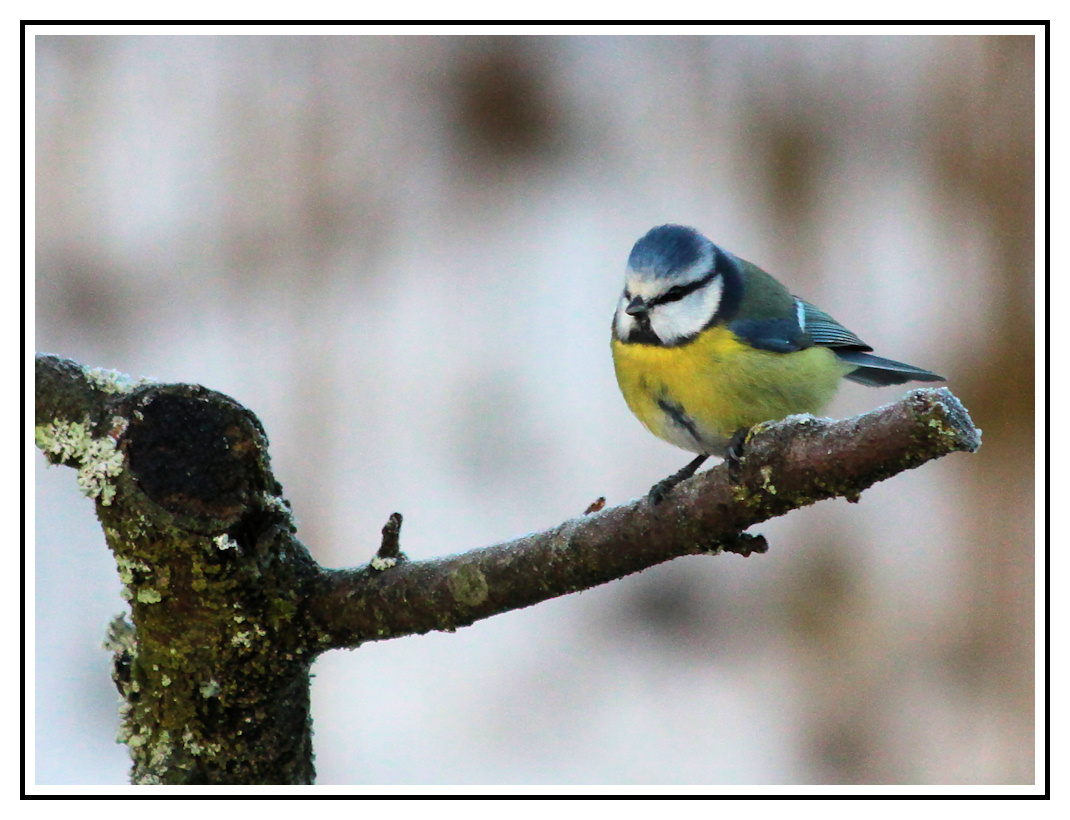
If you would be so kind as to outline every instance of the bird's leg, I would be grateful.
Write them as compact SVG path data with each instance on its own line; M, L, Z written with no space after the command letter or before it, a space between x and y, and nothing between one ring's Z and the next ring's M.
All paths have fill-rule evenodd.
M648 499L652 506L660 503L670 491L683 481L693 476L698 469L709 457L708 455L699 455L679 471L657 483L651 488L648 494Z
M742 461L746 444L754 428L746 427L738 430L733 434L726 448L725 459L728 469L729 480L734 484L738 484L741 478Z

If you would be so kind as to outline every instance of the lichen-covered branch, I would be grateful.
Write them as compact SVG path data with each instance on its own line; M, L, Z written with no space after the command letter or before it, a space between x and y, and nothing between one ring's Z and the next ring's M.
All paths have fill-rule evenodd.
M36 357L36 441L50 462L76 467L83 492L92 498L131 607L132 627L120 618L112 624L106 644L115 654L113 677L124 699L121 735L133 756L132 782L175 784L212 783L310 783L313 779L308 668L320 649L303 613L319 569L294 536L289 510L270 471L266 437L254 416L228 397L196 386L139 383L108 371L92 370L53 356Z
M822 499L840 496L853 500L871 484L951 452L977 450L980 435L957 400L948 390L915 390L897 403L844 422L797 417L762 427L749 441L737 476L718 466L683 483L656 507L643 500L591 513L514 541L432 561L408 562L399 548L401 515L391 516L372 562L360 569L330 570L319 567L296 538L288 506L270 469L266 435L254 415L230 398L198 386L148 383L41 354L36 361L36 441L50 462L77 468L80 487L93 500L118 566L134 624L113 622L106 644L115 654L114 679L124 698L123 738L132 751L134 783L310 783L313 775L308 689L310 663L323 650L434 630L450 631L487 617L609 581L678 556L697 553L764 552L764 539L742 532L754 524Z

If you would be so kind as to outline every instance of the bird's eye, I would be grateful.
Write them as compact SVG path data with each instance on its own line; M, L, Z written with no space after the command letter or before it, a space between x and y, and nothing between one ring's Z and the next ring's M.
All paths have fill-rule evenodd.
M689 286L674 286L668 290L658 298L658 302L663 304L680 300L695 289Z
M717 275L715 271L700 279L683 284L671 287L653 301L653 304L663 304L678 301L704 287L712 281Z

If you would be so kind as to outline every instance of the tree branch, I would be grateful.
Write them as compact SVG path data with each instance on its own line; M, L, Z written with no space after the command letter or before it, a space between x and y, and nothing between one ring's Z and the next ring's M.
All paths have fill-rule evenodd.
M199 386L148 383L47 355L36 356L36 443L51 462L75 466L83 493L94 499L107 541L115 556L134 624L113 623L107 645L116 653L114 678L125 700L122 736L132 750L134 783L309 783L313 777L308 690L310 662L325 650L434 630L451 631L490 616L613 580L682 555L731 551L744 555L765 551L765 539L742 532L752 525L822 499L842 496L854 501L871 484L951 452L976 450L981 439L964 408L948 390L917 389L896 403L844 422L797 417L762 426L750 440L734 482L723 464L684 482L655 507L643 499L605 510L594 504L584 515L539 534L441 559L410 563L399 548L401 514L391 515L372 563L360 569L327 570L319 567L296 537L288 505L270 469L266 435L255 416L232 399Z
M130 747L134 784L311 783L313 779L308 669L320 648L303 612L319 568L296 538L288 507L270 470L266 437L255 416L230 398L198 386L150 384L42 354L36 359L35 441L51 462L77 467L81 490L93 500L131 607L133 630L122 620L112 623L106 645L115 653L113 677L125 701L120 738Z
M545 532L446 558L405 564L378 574L367 569L330 571L322 575L311 605L311 615L331 646L354 646L366 641L437 630L451 631L490 616L610 581L686 554L764 551L764 538L756 545L740 533L750 526L820 500L842 496L853 502L872 484L951 452L977 450L981 437L962 405L946 388L914 390L898 402L843 422L799 416L764 426L749 440L738 485L731 482L724 463L681 484L660 504L652 507L645 498L565 522Z

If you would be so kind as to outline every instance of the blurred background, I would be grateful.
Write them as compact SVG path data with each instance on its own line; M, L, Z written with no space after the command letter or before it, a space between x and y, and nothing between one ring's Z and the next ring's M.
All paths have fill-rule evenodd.
M415 560L462 551L557 525L604 494L611 506L638 496L691 457L649 435L626 409L611 371L609 327L630 246L652 225L691 224L837 317L883 354L943 373L985 434L982 450L934 462L871 488L857 505L828 501L758 527L772 545L767 556L682 558L612 584L482 622L459 632L398 639L320 658L312 691L319 784L1027 784L1035 781L1034 650L1034 44L1032 36L401 37L381 36L38 36L35 41L36 350L163 381L200 383L233 396L260 416L304 542L324 566L365 564L391 511L403 512L402 548ZM38 784L125 784L127 749L115 743L119 702L101 644L108 620L123 608L119 582L90 501L79 495L71 469L51 469L36 455L34 764ZM828 414L849 416L898 399L909 387L874 390L846 383Z

